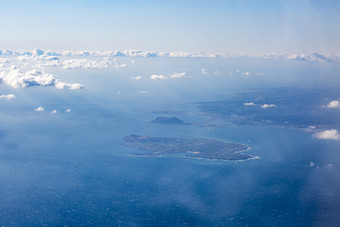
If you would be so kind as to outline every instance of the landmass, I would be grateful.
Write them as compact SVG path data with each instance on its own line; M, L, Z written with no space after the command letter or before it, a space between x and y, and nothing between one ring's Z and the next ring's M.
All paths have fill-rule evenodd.
M179 119L176 117L158 117L151 121L151 123L169 124L188 124L190 123L185 123L184 121Z
M252 90L238 93L226 98L224 101L203 102L197 103L199 111L210 118L210 123L221 126L227 122L235 123L240 125L277 126L285 126L303 129L316 127L316 129L340 128L340 113L339 108L327 108L327 104L333 100L338 100L340 96L340 89L336 88L332 89L319 89L297 88L276 88L274 89L266 89Z
M124 141L121 145L128 147L136 147L140 149L145 151L149 151L149 153L145 152L144 155L154 156L168 154L174 154L178 153L185 154L186 157L203 158L209 159L230 160L245 160L253 158L253 156L246 154L240 153L249 149L249 147L242 144L232 143L214 139L206 138L171 138L157 137L141 136L132 134L125 137Z

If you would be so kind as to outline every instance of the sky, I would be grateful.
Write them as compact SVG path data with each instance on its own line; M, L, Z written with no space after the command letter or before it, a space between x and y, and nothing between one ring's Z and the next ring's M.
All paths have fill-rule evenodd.
M0 44L0 49L31 49L36 48L58 50L70 49L75 50L125 50L130 49L141 50L203 52L244 53L295 53L316 52L324 54L340 54L340 49L338 42L340 38L340 13L340 1L334 0L255 0L211 0L207 1L195 0L147 1L135 0L98 0L94 1L86 0L63 0L53 1L31 0L0 0L1 9L0 24L1 29Z

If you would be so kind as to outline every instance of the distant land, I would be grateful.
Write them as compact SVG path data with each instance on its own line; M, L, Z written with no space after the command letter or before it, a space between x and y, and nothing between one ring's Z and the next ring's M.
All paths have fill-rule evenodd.
M182 120L176 117L159 117L155 118L155 119L151 121L151 123L168 124L188 124L190 123L186 123Z
M340 88L322 89L300 88L274 88L272 89L265 89L251 90L235 94L222 101L204 102L196 103L200 112L205 114L210 117L212 123L221 125L221 120L225 122L230 122L242 125L253 125L268 126L272 125L281 126L286 126L305 129L306 128L326 129L333 128L340 129L340 108L330 108L326 106L332 101L340 98Z
M157 137L141 136L132 134L125 137L124 141L121 145L128 147L136 147L142 150L152 152L141 154L144 155L155 156L167 154L173 154L180 153L185 154L186 157L203 158L209 159L230 160L245 160L253 158L253 156L246 154L240 153L249 149L249 147L242 144L232 143L214 139L206 138L169 138Z

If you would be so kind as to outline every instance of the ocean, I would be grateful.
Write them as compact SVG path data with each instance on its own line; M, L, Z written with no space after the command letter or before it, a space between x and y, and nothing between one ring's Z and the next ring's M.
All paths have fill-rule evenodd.
M131 58L122 57L118 60L128 64L128 68L89 69L78 69L64 70L53 68L49 69L64 80L83 83L86 88L79 90L60 90L50 87L11 88L4 84L0 84L1 92L15 94L16 98L12 100L0 100L0 225L5 226L203 226L336 226L340 224L340 141L316 139L309 131L278 125L242 125L220 119L212 120L212 116L199 110L197 102L219 101L233 98L235 93L247 90L286 87L297 89L302 88L319 88L326 89L340 86L337 74L340 64L334 63L249 59L207 59L133 58L136 63L130 64ZM242 161L231 161L188 158L181 155L167 155L157 156L139 155L142 151L136 148L122 146L123 138L130 134L163 137L186 138L211 138L248 145L251 149L245 152L258 158ZM174 116L193 124L183 125L152 124L151 120L160 116ZM185 78L170 78L171 73L186 72ZM150 80L152 74L168 76L166 80ZM39 106L45 107L45 111L40 112L33 110ZM130 77L142 76L137 80ZM202 74L202 67L208 73Z

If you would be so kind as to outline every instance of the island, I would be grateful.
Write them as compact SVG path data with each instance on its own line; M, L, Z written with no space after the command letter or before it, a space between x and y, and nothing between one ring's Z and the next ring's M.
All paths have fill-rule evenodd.
M132 134L125 137L124 141L121 145L128 147L136 147L140 149L148 152L143 153L143 155L155 156L167 154L183 154L187 157L200 158L212 159L225 160L245 160L253 158L253 156L246 154L240 153L249 149L249 147L242 144L232 143L214 139L206 138L171 138L157 137L141 136Z
M176 117L159 117L155 118L155 119L151 121L151 123L168 124L188 124L190 123L186 123L182 120Z

